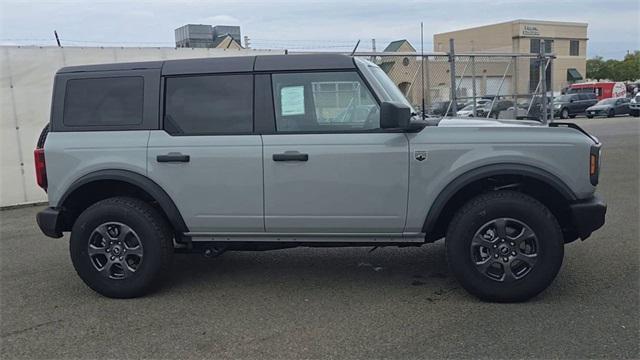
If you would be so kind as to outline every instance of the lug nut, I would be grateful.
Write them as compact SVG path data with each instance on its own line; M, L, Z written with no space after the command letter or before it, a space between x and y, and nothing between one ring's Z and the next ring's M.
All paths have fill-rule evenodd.
M120 255L119 260L123 260L123 257L121 256Z
M510 244L511 246L515 246L515 243L514 242L510 242Z
M109 247L108 249L107 247L106 252L109 253L110 251Z
M508 260L507 256L506 258L505 256L503 259L504 262L507 262Z
M112 261L116 259L115 258L114 256L110 256L112 257L110 258Z
M493 248L497 248L497 244L496 246L494 243Z
M516 252L514 250L511 254L512 256L516 256Z
M499 256L500 255L496 254L493 256L497 259Z

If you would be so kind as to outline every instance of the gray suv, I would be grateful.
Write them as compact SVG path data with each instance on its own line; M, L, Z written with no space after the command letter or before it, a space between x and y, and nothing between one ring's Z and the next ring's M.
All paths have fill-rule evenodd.
M43 234L57 239L70 230L70 257L79 276L89 287L108 297L125 298L143 295L159 284L175 253L201 253L211 257L228 251L337 246L420 246L444 238L449 266L463 287L479 298L492 301L524 301L543 291L560 271L565 243L586 238L604 224L606 205L594 194L599 177L601 143L574 124L557 123L546 126L534 121L420 119L397 87L378 66L368 61L341 55L323 54L196 59L67 67L59 70L55 77L50 123L43 132L35 151L37 181L48 192L49 206L36 216Z

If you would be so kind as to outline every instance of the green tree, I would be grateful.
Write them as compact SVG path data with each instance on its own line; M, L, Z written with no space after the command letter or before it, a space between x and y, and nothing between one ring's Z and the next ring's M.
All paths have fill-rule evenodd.
M636 51L627 54L622 61L613 59L605 60L601 57L598 56L587 60L587 78L599 80L607 79L614 81L632 81L640 79L640 51Z
M586 74L587 78L599 80L608 78L605 67L605 62L601 56L597 56L587 60L586 65Z

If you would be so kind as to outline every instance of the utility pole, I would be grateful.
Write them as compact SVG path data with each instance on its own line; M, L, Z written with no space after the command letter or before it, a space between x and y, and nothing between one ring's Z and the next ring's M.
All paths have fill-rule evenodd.
M60 42L59 37L56 30L54 30L54 34L57 44L58 47L61 47L61 43Z
M244 38L244 47L247 49L251 48L250 47L250 41L249 37L245 35Z
M372 48L372 52L376 52L376 41L374 37L372 40L371 38Z

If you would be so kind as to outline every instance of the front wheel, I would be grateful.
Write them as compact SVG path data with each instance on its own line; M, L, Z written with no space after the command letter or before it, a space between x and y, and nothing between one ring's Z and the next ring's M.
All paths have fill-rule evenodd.
M606 115L610 118L614 117L615 115L615 113L613 109L612 109L608 111L608 115Z
M565 108L566 109L562 109L561 114L561 119L565 119L569 118L569 113L567 109Z
M470 201L457 212L449 226L445 242L448 261L454 275L467 291L483 300L501 302L514 302L527 300L537 295L549 286L557 274L562 264L564 247L563 234L555 217L543 204L529 196L515 191L496 191L478 196Z
M70 251L72 262L80 278L92 289L105 296L115 298L130 298L143 295L155 287L170 264L173 253L173 238L171 230L163 216L152 206L138 199L125 197L116 197L103 200L92 205L81 214L73 225L70 242Z

